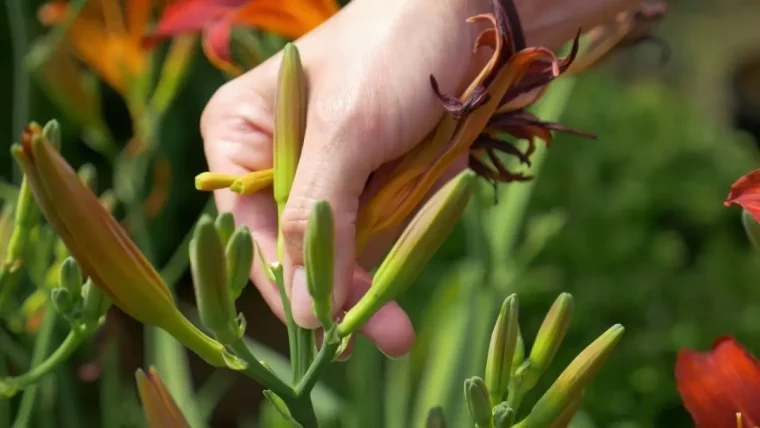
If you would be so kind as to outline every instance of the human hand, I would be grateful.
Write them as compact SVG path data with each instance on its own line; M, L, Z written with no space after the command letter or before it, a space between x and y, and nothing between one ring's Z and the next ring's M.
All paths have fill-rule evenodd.
M430 87L429 74L434 74L444 93L461 93L481 68L488 56L472 56L472 47L482 27L464 22L467 17L491 11L488 0L354 0L331 20L297 41L309 88L306 136L300 161L287 206L281 217L285 248L285 278L297 324L311 329L320 326L311 311L311 300L306 288L302 244L306 222L314 203L324 199L331 204L336 221L334 307L338 312L350 308L368 290L371 280L365 270L374 266L397 234L391 233L370 243L362 254L355 254L355 225L369 174L404 154L431 131L443 115L443 109ZM277 77L280 54L219 89L205 110L201 125L210 171L238 175L272 167L272 138ZM589 28L638 3L631 0L525 0L517 4L529 44L556 47L573 36L579 27ZM268 260L276 260L277 210L271 192L241 196L222 189L215 194L218 209L233 212L238 222L247 225ZM414 334L409 318L396 303L388 303L360 330L388 356L404 355L412 345ZM285 318L279 294L256 260L251 278L279 319ZM455 167L465 168L466 158Z

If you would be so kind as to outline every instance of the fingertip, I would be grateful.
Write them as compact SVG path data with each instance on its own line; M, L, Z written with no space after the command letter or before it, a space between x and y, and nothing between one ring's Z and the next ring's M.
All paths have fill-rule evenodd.
M374 342L380 351L388 357L394 359L402 357L408 353L412 348L415 337L414 329L410 319L402 308L395 302L390 302L380 309L360 330L360 332Z
M316 318L312 310L313 300L308 291L306 280L305 270L303 266L298 266L294 268L291 293L291 308L294 321L302 328L311 329L319 327L320 323Z

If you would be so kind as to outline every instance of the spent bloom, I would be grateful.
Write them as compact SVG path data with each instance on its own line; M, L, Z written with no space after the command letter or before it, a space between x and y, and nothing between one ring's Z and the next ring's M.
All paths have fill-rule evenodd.
M170 292L160 276L123 229L113 218L44 136L38 126L30 125L26 131L21 144L13 146L13 154L22 168L43 213L86 275L111 299L113 303L138 321L163 328L212 365L234 367L237 360L218 343L214 341L191 324L179 311Z
M549 49L538 47L527 47L517 11L512 0L492 0L492 13L470 17L469 22L488 22L492 27L481 33L476 42L475 50L485 47L493 49L492 57L462 95L458 97L441 93L434 77L430 77L432 89L438 97L447 113L434 130L410 152L398 161L383 166L374 174L369 186L374 191L369 202L360 212L357 224L357 250L361 251L370 239L399 225L415 208L447 169L460 157L469 154L469 165L472 170L492 182L524 181L530 178L520 173L509 171L497 154L502 153L516 157L521 163L529 165L537 137L551 144L551 131L572 131L558 124L544 122L525 110L540 97L546 85L566 71L578 53L578 38L567 58L560 59ZM515 145L502 139L503 134L528 141L528 146L523 152Z
M232 63L229 43L232 27L236 25L243 25L281 35L294 40L316 27L339 10L340 5L334 0L178 0L169 4L163 11L155 30L144 39L147 46L163 39L181 34L203 32L203 47L207 57L216 67L234 74L240 74L240 68Z
M709 352L699 352L689 349L681 350L678 355L675 370L676 383L685 406L693 418L697 428L760 428L760 361L746 350L732 337L725 336L716 340Z

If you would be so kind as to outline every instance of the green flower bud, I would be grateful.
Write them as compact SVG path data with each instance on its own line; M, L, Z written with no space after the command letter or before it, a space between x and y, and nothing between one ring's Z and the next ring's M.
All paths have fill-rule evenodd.
M549 427L556 421L563 417L568 418L568 409L579 405L578 401L584 390L608 358L624 333L624 329L621 325L617 324L606 331L576 357L535 405L530 413L517 427L522 428L530 428Z
M95 326L99 324L100 320L106 313L112 303L109 297L103 292L102 288L95 285L88 279L81 290L83 301L83 322L88 325Z
M433 407L428 413L425 428L446 428L446 424L442 408L440 407Z
M525 356L525 347L524 343L519 327L518 328L518 332L516 344L512 362L512 375L514 375L517 370L523 363Z
M383 306L400 295L418 276L424 267L454 228L462 216L475 187L476 174L468 169L462 172L443 187L421 208L404 231L376 272L371 287L355 306L348 311L339 326L339 335L344 336L357 330Z
M306 126L307 89L299 52L294 44L289 43L284 46L279 72L275 110L275 123L273 137L273 162L274 168L273 187L274 197L278 207L278 218L281 217L292 186L301 152ZM280 234L278 241L278 254L282 259L283 249L283 241Z
M494 428L509 428L513 425L515 417L515 411L505 402L501 402L493 408Z
M42 133L47 140L56 150L60 150L61 144L61 132L60 125L57 120L53 119L46 123L42 130Z
M78 300L81 294L81 289L83 282L81 270L75 260L68 256L61 265L59 273L59 285L68 290L71 296L76 300Z
M232 294L233 300L238 298L249 281L251 269L253 261L254 244L249 229L243 226L234 232L230 238L225 251L226 264L228 283L228 288Z
M224 344L232 343L242 335L237 322L234 304L228 285L224 249L219 236L210 217L205 215L197 223L190 244L190 257L192 274L199 315L203 324L212 331L219 341Z
M263 394L284 419L290 423L295 427L303 427L292 416L285 402L276 394L270 390L264 390Z
M491 403L495 405L501 402L507 392L511 376L512 363L517 343L519 327L518 322L518 302L516 294L512 294L503 303L491 337L485 372L485 381L489 391Z
M313 312L327 332L333 326L332 315L333 268L334 258L334 222L333 215L330 205L325 201L319 201L315 205L307 224L304 241L304 261L308 290L313 300Z
M572 296L568 293L562 293L555 301L546 316L538 332L529 356L530 364L527 369L524 376L522 386L525 391L532 389L536 384L542 373L544 373L551 363L564 338L571 320L573 308L573 301Z
M485 383L480 377L473 377L466 380L464 384L465 388L465 395L470 414L477 427L492 427L492 414L488 391Z
M54 306L57 312L63 316L67 317L71 315L74 309L75 303L73 298L69 291L65 288L60 287L56 287L51 290L51 299Z
M97 172L95 167L91 164L83 164L79 169L77 174L82 182L87 188L93 192L96 192L97 188Z
M218 233L223 246L227 246L230 239L235 230L235 224L234 219L232 213L226 212L222 213L215 219L214 224Z

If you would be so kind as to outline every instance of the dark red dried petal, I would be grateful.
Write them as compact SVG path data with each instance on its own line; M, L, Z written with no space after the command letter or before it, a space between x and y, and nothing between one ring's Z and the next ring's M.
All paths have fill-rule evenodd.
M443 106L454 118L458 120L465 116L477 108L488 102L489 96L485 87L481 86L476 87L465 102L462 102L456 97L442 93L436 80L433 75L430 75L430 81L432 89L441 102Z

